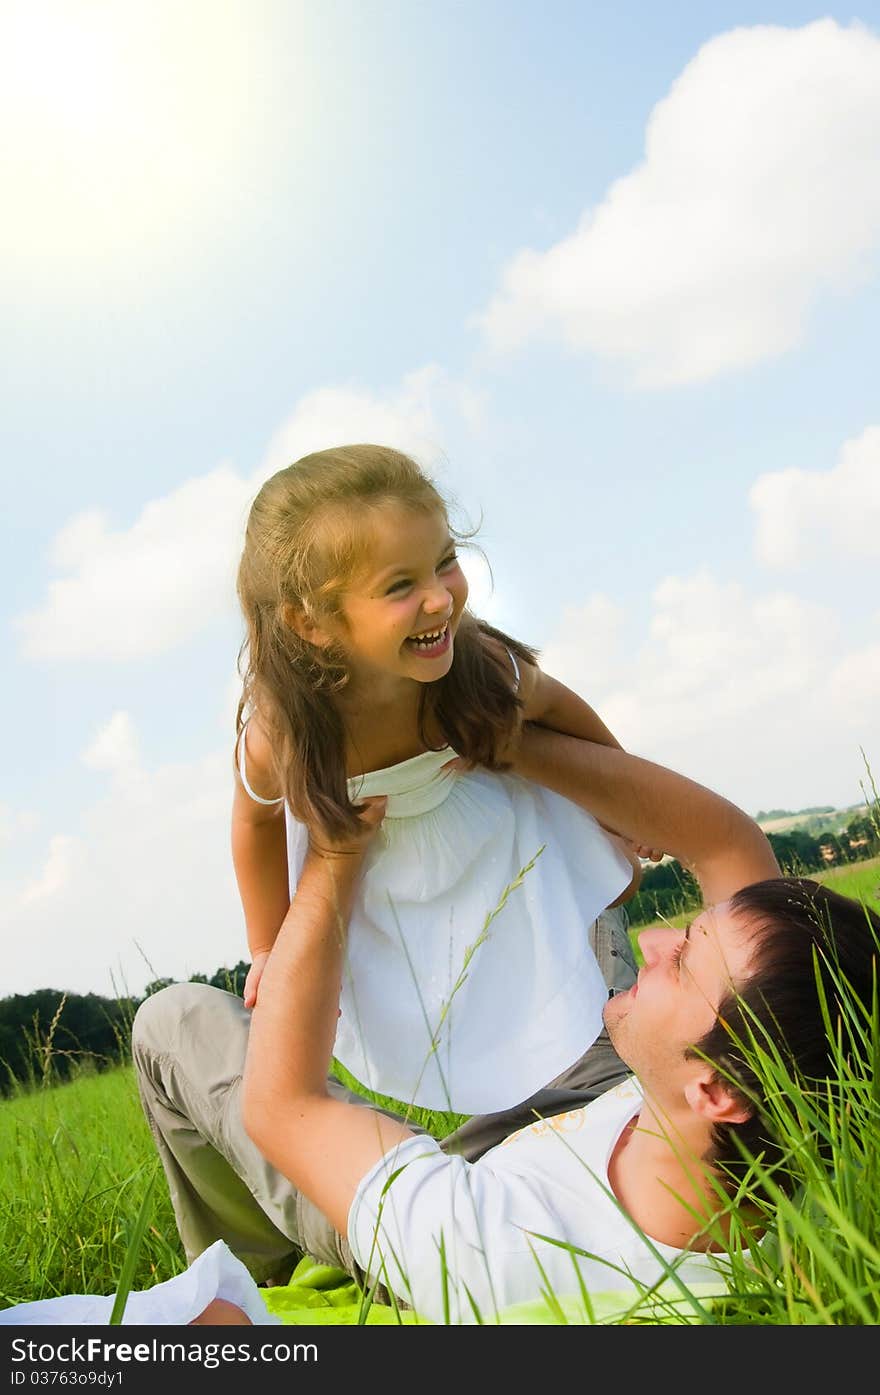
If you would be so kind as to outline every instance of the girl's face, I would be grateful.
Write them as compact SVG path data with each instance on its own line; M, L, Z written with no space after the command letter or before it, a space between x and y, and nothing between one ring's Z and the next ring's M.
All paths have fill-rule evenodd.
M452 665L454 638L469 592L444 515L417 511L396 503L387 503L365 515L370 539L362 564L343 594L340 622L331 635L342 646L353 673L368 678L383 674L429 683L443 677Z

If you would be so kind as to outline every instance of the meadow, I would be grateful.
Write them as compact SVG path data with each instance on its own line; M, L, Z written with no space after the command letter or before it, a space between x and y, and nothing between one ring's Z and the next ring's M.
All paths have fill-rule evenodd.
M853 897L880 913L880 856L855 863L834 867L822 872L810 872L805 874L814 880L827 885L841 894ZM693 918L695 911L689 910L654 923L677 929L683 928ZM641 930L655 928L651 926L642 926L631 935L637 950L637 937Z
M148 1287L186 1268L164 1177L140 1105L130 1063L99 1073L83 1072L63 1085L53 1082L51 1071L35 1073L34 1084L0 1103L0 1308L67 1293L112 1293ZM776 1083L778 1126L802 1172L802 1194L793 1201L777 1195L765 1270L745 1265L733 1246L733 1298L708 1308L696 1298L670 1314L673 1321L778 1325L798 1323L877 1324L880 1320L880 1114L880 1034L876 1004L872 1021L849 1020L847 1030L860 1049L852 1053L841 1040L838 1084L825 1101L810 1098L788 1077L785 1063L756 1044L764 1070ZM880 857L827 872L820 879L880 911ZM440 1136L456 1121L452 1117L423 1115L421 1121ZM833 1099L846 1100L848 1128L841 1131ZM824 1138L832 1164L821 1164L813 1144ZM587 1321L559 1304L557 1321ZM632 1312L621 1321L671 1320Z

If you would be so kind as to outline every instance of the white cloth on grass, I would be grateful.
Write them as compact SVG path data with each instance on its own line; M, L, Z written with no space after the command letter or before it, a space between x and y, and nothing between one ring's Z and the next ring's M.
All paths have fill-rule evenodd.
M383 826L368 851L352 916L334 1054L364 1087L407 1103L468 1114L492 1112L517 1104L554 1079L582 1055L598 1036L608 991L587 936L592 922L631 882L632 866L591 816L564 797L510 773L445 770L456 754L449 746L349 780L349 797L389 796ZM308 845L307 831L285 805L291 896L300 876ZM486 929L486 921L522 869L540 853L534 865Z
M241 1308L255 1325L277 1325L282 1320L269 1312L257 1286L243 1263L235 1257L223 1241L218 1240L200 1255L184 1272L149 1289L129 1293L122 1317L122 1325L185 1325L200 1315L214 1298L225 1299ZM0 1311L0 1324L27 1325L108 1325L116 1295L72 1294L20 1304Z

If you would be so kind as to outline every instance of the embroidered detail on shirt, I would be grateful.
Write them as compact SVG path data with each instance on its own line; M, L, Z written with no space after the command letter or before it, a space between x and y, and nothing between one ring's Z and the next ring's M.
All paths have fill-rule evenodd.
M550 1132L561 1133L571 1133L579 1131L584 1125L587 1105L540 1120L517 1131L503 1140L499 1146L504 1147L527 1136L538 1137Z

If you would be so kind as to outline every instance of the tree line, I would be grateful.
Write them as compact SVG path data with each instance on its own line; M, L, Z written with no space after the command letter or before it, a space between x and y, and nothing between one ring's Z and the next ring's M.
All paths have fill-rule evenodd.
M784 875L807 875L836 865L863 860L880 854L880 820L868 813L854 816L840 832L829 831L813 834L801 828L766 835ZM700 893L695 879L677 860L672 859L643 870L639 892L626 904L631 926L645 925L697 908L701 905Z
M100 1070L129 1061L131 1024L139 1003L175 980L164 978L149 982L142 997L107 998L93 993L82 995L49 988L22 995L18 994L0 1000L0 1097L10 1095L22 1086L37 1086L66 1080L81 1067ZM249 965L242 960L233 968L220 967L211 977L195 973L188 981L205 983L241 995Z
M49 988L0 1000L0 1096L8 1095L23 1085L35 1086L67 1079L81 1065L100 1070L129 1060L131 1023L140 1002L174 981L166 977L147 984L142 998L131 997L110 999L92 993L80 995ZM800 828L767 835L784 874L807 875L833 865L865 859L880 854L880 822L868 814L855 816L842 831L814 835ZM700 907L701 901L696 879L677 861L671 859L644 870L639 892L626 905L633 928ZM202 982L241 995L249 964L242 960L232 968L221 967L211 976L193 974L189 981Z

